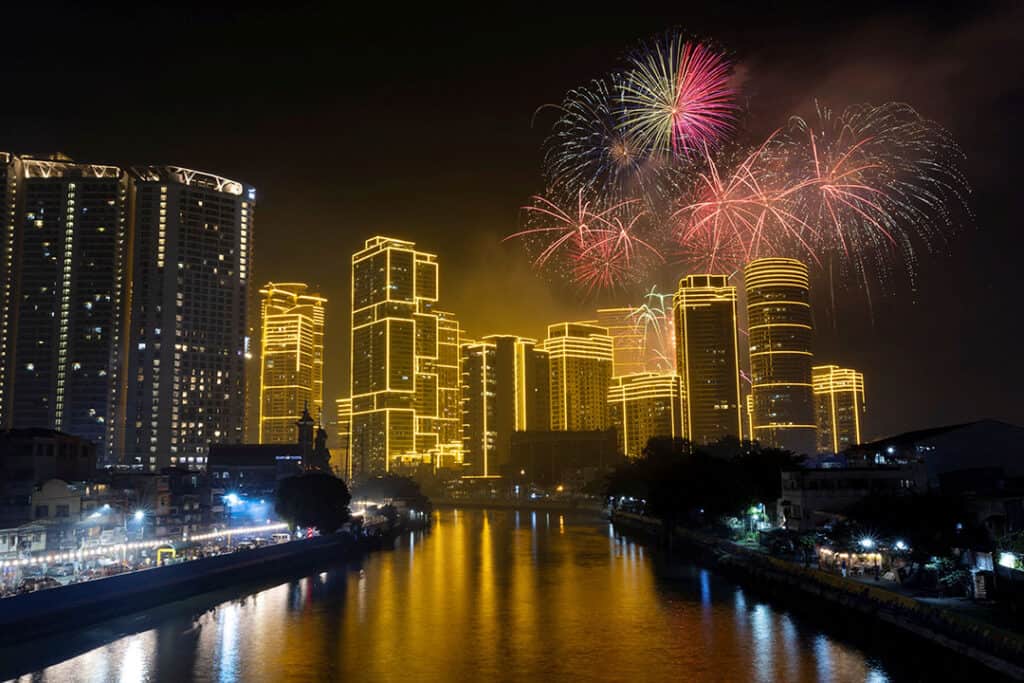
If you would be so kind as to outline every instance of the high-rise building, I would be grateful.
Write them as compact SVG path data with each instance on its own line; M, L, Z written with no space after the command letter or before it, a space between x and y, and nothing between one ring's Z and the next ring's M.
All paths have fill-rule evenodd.
M645 372L645 340L643 327L639 326L636 316L636 309L627 307L597 309L596 324L607 329L613 345L613 376L631 375Z
M841 453L851 446L862 443L861 434L862 421L865 411L865 395L863 374L853 369L840 367L836 365L824 365L812 367L812 378L817 428L817 449L819 453Z
M728 284L728 275L689 275L680 281L674 300L674 312L677 372L682 381L683 411L683 433L695 444L709 444L727 436L741 437L743 432L740 403L739 364L737 333L737 288Z
M336 436L338 447L342 456L339 465L340 475L347 479L351 478L351 423L352 415L350 398L338 398L336 402Z
M682 410L682 389L679 375L649 372L612 378L608 396L611 424L616 430L620 452L630 457L640 457L650 438L663 436L672 437L683 437Z
M437 355L433 364L437 379L437 407L433 430L437 433L436 457L432 458L435 467L451 467L460 465L463 459L462 408L462 379L461 330L460 325L454 314L437 310Z
M464 461L472 474L482 476L498 475L511 460L511 439L513 431L542 431L550 429L548 352L536 347L536 340L510 335L492 335L477 341L466 341L462 347Z
M15 316L11 305L15 297L15 279L16 237L19 232L19 214L17 210L22 174L20 159L12 154L0 151L0 427L10 428L8 399L10 388L8 384L10 365L13 361L12 344L13 325Z
M755 434L758 440L767 445L788 449L796 453L812 453L815 447L815 425L811 370L813 357L811 344L813 331L809 294L809 279L806 265L794 259L771 257L752 261L743 269L747 299L750 360Z
M564 322L550 325L542 348L549 352L551 429L557 431L582 431L607 429L609 425L607 398L613 363L613 343L606 329L590 322Z
M323 419L323 390L325 298L309 290L309 285L302 283L269 283L259 290L261 298L260 399L260 422L259 443L293 443L296 423L306 409L318 419Z
M61 155L45 159L0 154L0 224L4 230L0 265L0 296L5 304L0 325L0 351L2 359L4 421L7 426L53 428L94 442L101 463L110 459L115 424L118 418L128 284L128 179L119 167L74 162Z
M128 370L125 449L128 460L151 470L171 465L190 468L204 468L210 443L236 443L242 441L246 395L245 356L250 351L247 337L255 200L255 190L236 181L190 169L151 166L134 168L134 262Z
M436 255L416 250L415 243L378 235L365 241L365 247L352 256L352 340L351 374L352 422L352 465L354 478L388 472L394 464L413 465L438 461L449 448L460 448L459 439L450 445L442 442L442 426L454 424L449 417L439 419L439 375L450 375L450 351L445 349L444 371L438 365L442 347L451 347L452 335L458 324L447 314L440 314L433 309L438 297L438 265ZM439 329L446 342L439 344Z
M746 426L747 428L744 438L753 442L756 439L753 420L753 395L749 393L745 397Z

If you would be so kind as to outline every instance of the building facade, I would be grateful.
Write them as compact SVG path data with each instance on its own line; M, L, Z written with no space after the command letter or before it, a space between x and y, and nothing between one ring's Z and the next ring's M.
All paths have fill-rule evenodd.
M0 259L0 294L5 304L0 329L5 427L48 428L70 433L95 443L102 462L111 455L114 426L119 418L119 388L126 317L128 264L127 175L118 167L74 162L58 155L51 159L0 157L3 169L2 190L3 255Z
M607 329L613 345L613 376L631 375L645 372L645 339L644 328L639 325L635 315L636 309L627 307L598 309L596 324Z
M743 432L740 402L739 363L737 332L737 292L725 275L690 275L680 281L674 300L674 312L677 371L682 382L683 434L695 444L709 444L727 436L741 437Z
M351 478L351 437L352 403L350 398L338 398L336 402L336 437L337 445L340 455L337 474L346 479Z
M247 334L255 202L255 190L236 181L189 169L156 166L134 168L134 261L124 447L127 462L153 471L170 465L203 469L210 443L237 443L242 442L246 396L245 357L249 349Z
M511 440L513 432L531 430L546 431L550 425L548 352L536 346L535 340L511 335L492 335L477 341L468 341L462 345L464 462L469 473L478 476L493 476L501 474L511 461Z
M840 367L835 365L823 365L812 367L812 378L817 429L817 452L822 453L841 453L851 446L862 443L861 425L865 412L865 395L863 374L853 369Z
M306 408L321 420L323 415L323 383L325 310L326 298L309 291L309 286L303 283L268 283L259 292L261 297L260 396L260 420L259 443L291 443L294 439L294 426Z
M461 346L462 332L457 318L450 312L437 311L437 353L436 360L431 361L437 378L437 400L436 417L433 422L433 429L437 434L437 445L433 463L435 467L452 467L460 465L463 459L462 362Z
M445 350L447 369L439 373L439 329L444 330L445 346L449 348L455 318L435 311L438 294L438 264L436 255L416 250L414 243L378 235L365 241L365 247L352 256L352 291L351 384L352 415L351 452L353 477L371 476L389 471L395 466L413 466L437 462L449 445L442 442L441 425L452 425L452 418L439 419L439 375L450 376L450 348ZM457 438L450 448L461 448L461 441Z
M680 378L676 374L641 373L612 378L608 398L611 424L616 430L620 452L629 457L640 457L650 438L660 436L683 437L682 400L682 390Z
M606 329L589 322L566 322L549 325L543 347L549 354L550 429L557 431L582 431L605 430L610 424L607 401L608 391L613 370L613 342Z
M767 445L787 449L799 454L814 453L816 437L811 369L813 358L811 341L813 332L809 293L808 267L800 261L786 258L763 258L750 262L744 269L747 302L753 408L753 428L757 440Z

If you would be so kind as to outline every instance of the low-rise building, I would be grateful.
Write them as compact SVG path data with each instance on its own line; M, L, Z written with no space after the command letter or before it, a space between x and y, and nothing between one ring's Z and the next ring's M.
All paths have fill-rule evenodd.
M888 495L905 495L927 491L927 482L924 468L916 464L906 465L846 468L802 469L781 472L781 496L777 503L778 521L788 528L799 530L813 529L840 516L853 505L869 496Z

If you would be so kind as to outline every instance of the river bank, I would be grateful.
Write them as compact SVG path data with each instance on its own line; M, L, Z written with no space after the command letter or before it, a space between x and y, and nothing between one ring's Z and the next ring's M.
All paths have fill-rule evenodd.
M386 546L403 527L388 534L357 539L344 534L334 534L194 560L5 598L0 606L0 647L81 627L245 582L252 582L314 571Z
M873 628L880 621L909 636L927 641L974 661L1011 678L1024 679L1024 635L997 628L938 606L928 604L888 590L769 556L734 543L692 530L676 528L673 540L700 562L732 579L754 587L782 601L812 602L819 607L838 608L863 620L865 628ZM660 520L627 513L616 513L614 524L628 532L664 537Z
M435 508L451 509L455 508L474 509L519 510L528 510L562 512L578 512L601 513L605 508L600 502L588 500L583 501L534 499L535 500L471 499L460 499L432 498L432 503Z

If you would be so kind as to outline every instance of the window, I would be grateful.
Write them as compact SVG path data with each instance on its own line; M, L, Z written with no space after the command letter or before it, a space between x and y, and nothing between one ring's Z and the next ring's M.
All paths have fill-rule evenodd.
M56 511L55 516L59 518L66 518L70 516L69 511L69 505L65 504L57 504L56 507Z
M38 519L44 518L48 518L49 514L48 515L49 510L47 505L37 505L35 511L35 518Z

